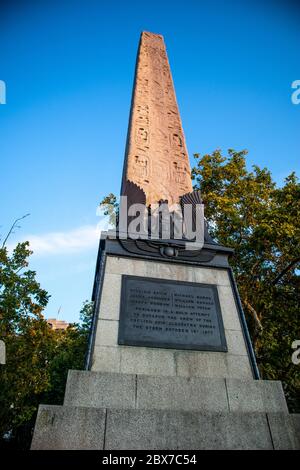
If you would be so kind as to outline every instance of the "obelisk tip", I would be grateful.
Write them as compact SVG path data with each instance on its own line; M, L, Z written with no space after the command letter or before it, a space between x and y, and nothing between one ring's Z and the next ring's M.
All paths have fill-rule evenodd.
M155 33L147 31L142 31L141 36L142 37L156 38L160 38L160 39L164 40L163 36L160 34Z

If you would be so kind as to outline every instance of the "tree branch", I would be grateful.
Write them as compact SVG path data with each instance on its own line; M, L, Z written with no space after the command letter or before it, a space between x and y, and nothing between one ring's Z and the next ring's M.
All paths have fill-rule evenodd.
M1 248L5 248L4 247L8 239L13 232L14 228L15 228L17 223L21 220L29 216L30 214L28 213L21 217L16 219L13 223L7 235L4 240Z
M252 315L253 318L256 326L256 330L258 331L262 331L263 329L261 322L259 319L258 315L256 311L248 301L249 300L245 299L243 301L245 305L248 309Z
M276 285L283 276L293 267L298 263L300 262L300 257L297 257L289 263L287 267L282 270L272 282L273 285Z

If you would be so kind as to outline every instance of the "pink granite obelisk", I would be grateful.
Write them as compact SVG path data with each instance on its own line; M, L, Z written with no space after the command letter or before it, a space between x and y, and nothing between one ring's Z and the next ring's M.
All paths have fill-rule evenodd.
M121 195L129 195L133 187L141 189L144 194L143 198L147 205L157 203L161 200L167 200L169 204L178 203L181 196L192 191L191 172L187 150L171 74L163 36L147 32L142 32L140 41L137 60L126 149Z

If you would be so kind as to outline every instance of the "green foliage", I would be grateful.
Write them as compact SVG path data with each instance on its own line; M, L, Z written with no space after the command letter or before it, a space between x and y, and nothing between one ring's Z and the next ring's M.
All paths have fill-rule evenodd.
M47 362L53 346L51 331L42 316L42 311L46 305L49 297L47 292L43 290L35 279L35 272L28 270L27 258L31 253L28 247L28 243L19 243L10 257L5 247L0 248L0 339L4 340L6 347L6 365L0 367L0 434L7 432L12 428L20 425L29 419L34 411L37 397L48 385Z
M289 176L282 187L277 187L268 170L253 166L252 172L247 170L245 161L246 151L237 152L231 149L225 158L218 149L210 155L201 156L196 153L197 165L192 172L196 188L201 190L205 208L205 215L209 223L212 236L221 244L234 248L235 252L231 260L256 353L258 364L263 378L283 380L291 411L300 410L300 368L291 361L292 350L291 345L295 339L299 339L300 331L299 298L299 274L298 270L300 259L300 185L294 172Z
M67 330L55 330L56 344L55 353L49 365L50 386L44 395L40 397L41 403L48 404L62 404L63 402L67 374L69 369L80 370L84 368L84 364L93 311L93 303L86 301L83 306L80 312L81 324L70 324Z
M113 194L111 193L107 195L109 196L104 197L102 201L101 201L99 205L102 210L103 210L103 215L108 216L108 220L110 224L114 227L116 227L118 214L119 210L119 204L117 200L117 197Z
M0 337L6 344L6 365L0 365L0 441L5 434L10 433L14 438L15 444L20 448L28 447L37 409L39 403L60 404L62 403L68 369L83 369L92 312L92 304L86 302L81 311L81 323L70 325L66 331L52 330L45 320L42 313L47 304L49 297L46 291L42 289L36 279L36 273L28 269L28 258L31 254L28 242L18 244L10 256L6 247L0 248Z

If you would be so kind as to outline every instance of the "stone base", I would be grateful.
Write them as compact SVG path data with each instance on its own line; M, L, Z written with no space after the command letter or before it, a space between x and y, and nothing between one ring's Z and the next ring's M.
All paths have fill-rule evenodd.
M207 450L247 450L300 449L300 438L296 434L296 429L300 422L300 415L290 415L282 413L245 413L241 412L225 413L184 411L127 409L107 409L101 408L53 406L42 405L39 409L31 450L118 450L153 450L157 449L176 450L180 449Z
M93 296L95 307L87 357L86 371L69 371L63 407L40 405L32 443L32 449L92 449L96 450L131 449L291 449L300 448L300 415L289 416L281 382L256 380L259 376L237 289L228 262L229 249L216 245L205 245L203 249L189 257L188 252L178 249L178 256L173 259L163 257L160 250L154 253L139 249L132 241L121 242L107 236L101 240L97 264ZM211 284L217 289L228 352L183 350L155 347L120 345L118 338L122 280L129 275L144 278L193 283Z
M53 406L41 405L38 414L31 449L92 449L96 450L131 449L275 449L300 449L300 415L289 415L280 382L209 378L155 377L140 375L102 373L83 371L69 371L64 406Z
M64 406L130 409L144 409L167 410L233 412L279 412L288 413L287 407L282 387L280 381L247 380L212 378L201 378L167 377L127 374L103 373L87 371L69 371L64 400Z

